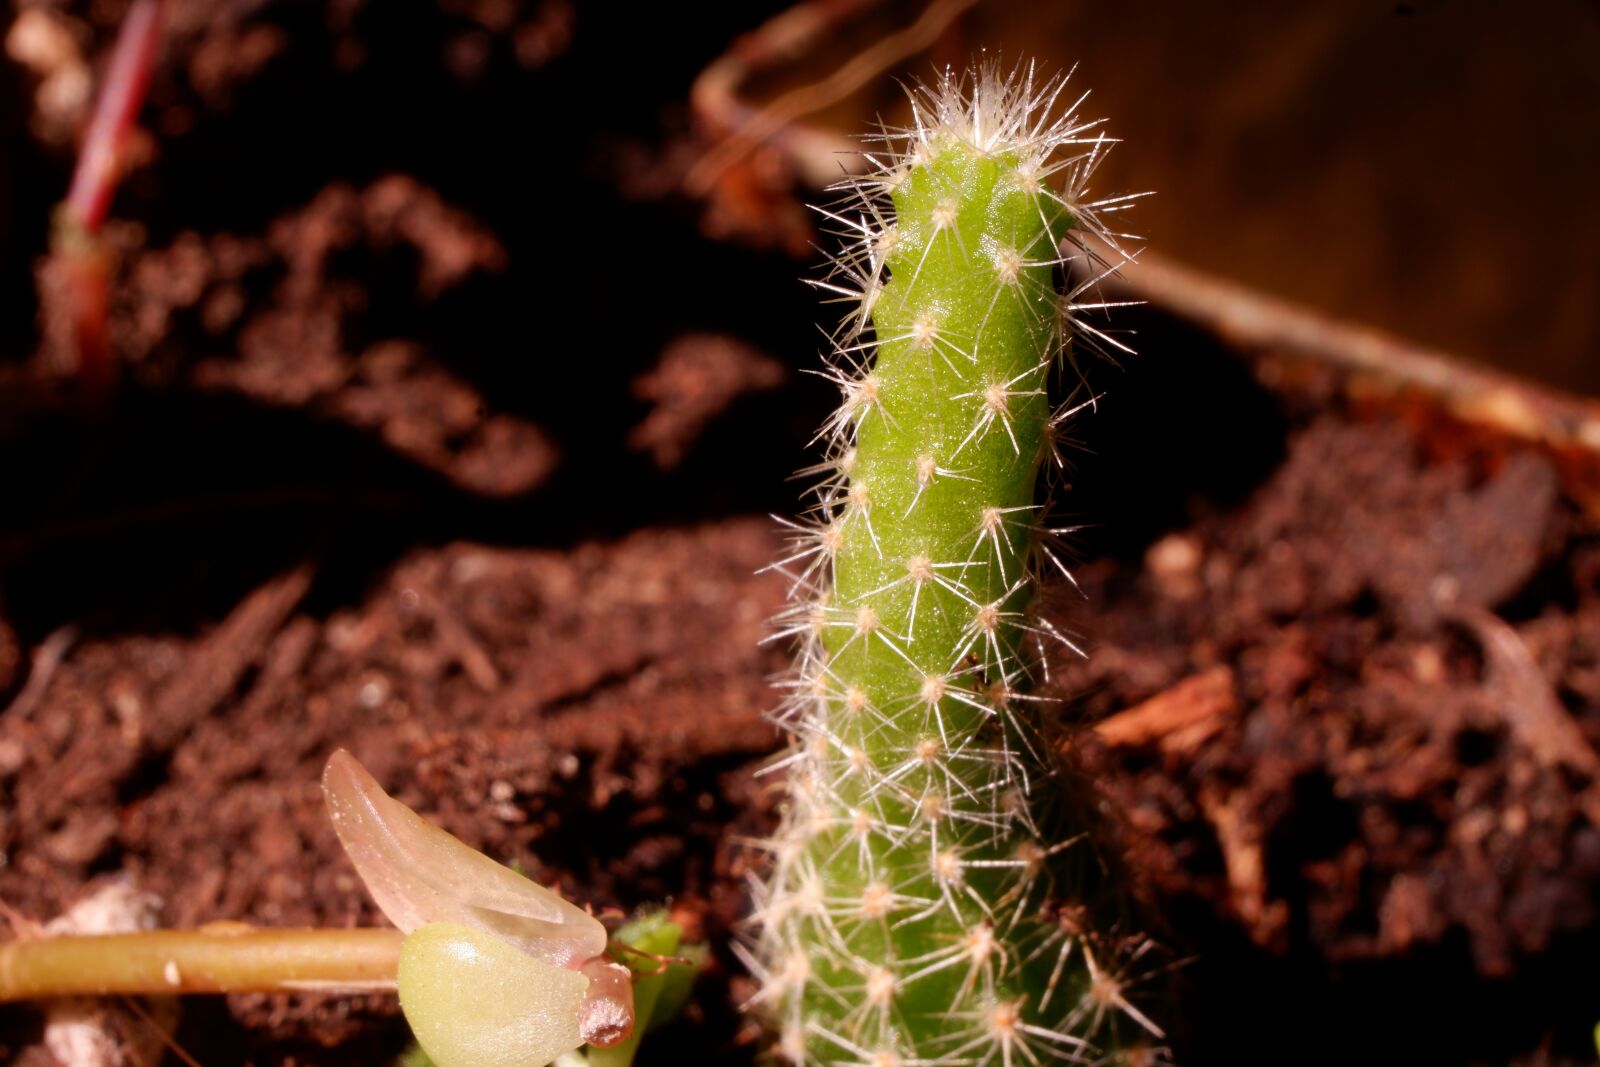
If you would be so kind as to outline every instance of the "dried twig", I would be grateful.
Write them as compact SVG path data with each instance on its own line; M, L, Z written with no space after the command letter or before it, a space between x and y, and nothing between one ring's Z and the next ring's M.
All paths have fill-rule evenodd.
M691 103L697 116L711 128L728 134L691 168L683 182L690 195L704 195L725 170L741 161L750 151L782 133L788 140L787 153L817 185L836 178L839 154L853 152L856 146L832 133L796 126L797 119L841 101L898 62L929 47L956 17L978 0L934 0L911 26L875 41L820 80L789 91L759 107L743 98L739 92L754 74L802 54L861 11L873 6L872 0L805 0L735 41L732 47L703 71L691 89Z
M69 624L58 628L42 641L33 654L27 680L10 704L0 716L13 721L27 718L48 690L49 684L78 635L76 627Z
M1445 352L1406 342L1374 328L1340 320L1146 252L1105 283L1197 323L1240 350L1318 361L1358 377L1367 389L1391 392L1416 391L1436 399L1445 410L1464 421L1488 427L1515 438L1557 447L1573 446L1600 453L1600 404L1546 389L1468 362Z

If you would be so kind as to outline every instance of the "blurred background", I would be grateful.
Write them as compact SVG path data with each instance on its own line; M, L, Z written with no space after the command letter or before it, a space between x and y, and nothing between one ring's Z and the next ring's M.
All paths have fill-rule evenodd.
M1057 62L1077 62L1096 108L1110 116L1125 141L1108 159L1105 182L1115 188L1153 187L1159 195L1138 207L1138 224L1153 248L1194 266L1499 367L1589 393L1600 391L1600 215L1590 193L1600 151L1600 6L1581 0L1508 4L1449 0L1283 3L1241 1L1215 4L1004 4L979 9L987 40L1014 48L1045 41Z
M1079 70L1078 81L1124 143L1102 170L1101 189L1158 192L1136 214L1138 229L1163 255L1446 350L1585 393L1600 390L1600 210L1591 191L1600 148L1600 13L1586 0L1508 5L1487 0L1089 4L992 1L952 7L931 51L886 57L884 73L915 77L981 48ZM664 4L614 13L592 4L462 0L423 8L413 3L313 5L252 0L193 5L173 0L147 127L117 211L159 230L247 222L320 180L355 180L395 168L462 189L458 201L500 214L518 207L490 198L539 184L531 165L617 181L641 196L677 196L695 144L688 103L693 78L734 40L782 8L746 3L687 15ZM0 226L6 298L0 311L0 359L16 363L38 347L30 271L45 245L50 208L65 188L75 136L85 120L88 86L125 4L13 3L8 9ZM916 3L816 5L849 11L835 31L761 72L740 90L756 103L844 60L923 11ZM898 105L880 79L804 121L847 134ZM448 157L424 149L439 121L456 127ZM745 239L771 239L758 222L745 226ZM648 161L624 150L650 145Z

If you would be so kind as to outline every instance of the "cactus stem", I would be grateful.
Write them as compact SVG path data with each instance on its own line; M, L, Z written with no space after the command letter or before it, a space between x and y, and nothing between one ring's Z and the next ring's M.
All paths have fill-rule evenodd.
M1032 609L1032 594L1048 572L1070 578L1066 527L1048 527L1041 478L1065 468L1072 421L1100 399L1081 385L1053 406L1049 389L1071 350L1127 351L1113 331L1089 321L1115 305L1099 299L1096 283L1123 258L1122 235L1104 221L1133 198L1091 199L1086 185L1112 143L1097 121L1057 109L1066 81L991 66L911 92L912 124L882 131L865 157L873 172L846 183L848 203L819 213L847 245L818 287L826 301L847 304L820 374L838 389L841 402L816 435L827 450L805 519L784 522L791 546L771 568L791 581L791 605L777 618L774 637L798 644L796 671L773 718L796 735L795 747L768 767L789 773L788 808L768 851L771 879L755 886L757 941L746 957L762 988L752 1000L774 1023L780 1053L798 1064L898 1067L1039 1067L1046 1059L1109 1063L1162 1034L1132 995L1148 943L1123 938L1119 893L1087 846L1094 807L1068 787L1036 713L1049 701L1027 690L1048 675L1053 650L1082 655L1078 641ZM1062 295L1060 278L1082 278Z

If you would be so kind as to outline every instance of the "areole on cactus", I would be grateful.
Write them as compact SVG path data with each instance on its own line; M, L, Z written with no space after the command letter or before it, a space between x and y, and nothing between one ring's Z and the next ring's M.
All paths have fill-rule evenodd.
M771 846L774 871L757 896L759 996L779 1033L780 1050L795 1063L910 1065L1112 1061L1150 1051L1163 1032L1133 1001L1129 988L1147 942L1123 930L1116 895L1084 834L1094 821L1089 802L1077 800L1042 733L1030 684L1053 644L1073 643L1030 607L1043 570L1060 566L1039 485L1058 466L1065 424L1089 401L1077 391L1054 407L1048 392L1073 345L1122 346L1084 320L1096 282L1122 259L1106 217L1133 198L1089 201L1085 187L1112 141L1065 102L1066 80L988 65L911 92L912 124L885 132L865 155L871 172L847 182L848 203L825 214L849 240L821 288L849 304L824 372L841 387L844 402L824 427L829 450L810 520L796 527L795 551L777 565L794 578L793 602L779 630L801 644L792 694L777 716L794 735L788 809ZM1058 278L1080 279L1064 294Z

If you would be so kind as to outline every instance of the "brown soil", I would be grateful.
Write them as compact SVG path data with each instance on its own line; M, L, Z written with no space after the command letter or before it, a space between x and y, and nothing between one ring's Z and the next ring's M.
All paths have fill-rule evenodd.
M679 49L667 12L636 39L586 38L583 13L544 3L178 6L173 55L155 89L152 154L124 191L115 327L125 384L107 402L76 398L48 375L29 309L8 314L0 462L9 473L0 526L0 898L26 918L49 919L99 880L125 873L161 897L171 926L228 918L273 925L374 921L320 811L317 772L334 747L351 747L397 795L475 844L603 907L666 901L719 950L686 1019L648 1048L646 1062L751 1062L759 1037L735 1007L749 990L727 945L745 908L746 841L771 824L775 795L756 771L781 741L762 718L785 654L757 644L784 588L760 569L780 546L768 513L794 510L793 471L831 398L811 380L813 305L784 254L705 241L696 205L662 194L690 154L671 107L721 39ZM1062 520L1096 523L1079 536L1081 594L1052 588L1046 609L1093 648L1052 675L1062 714L1091 727L1074 747L1098 777L1161 936L1184 959L1170 994L1180 1063L1583 1063L1600 1000L1580 981L1600 944L1600 537L1541 455L1342 402L1325 384L1277 393L1216 342L1149 312L1137 318L1142 356L1123 371L1097 370L1110 399L1081 425L1085 450ZM203 1064L380 1062L405 1040L391 1000L304 998L194 1002L178 1038ZM23 135L9 224L35 254L67 159L40 134ZM535 168L507 164L534 122L569 154ZM14 1052L38 1027L30 1011L0 1013L0 1042ZM118 13L80 4L84 37L103 43Z

